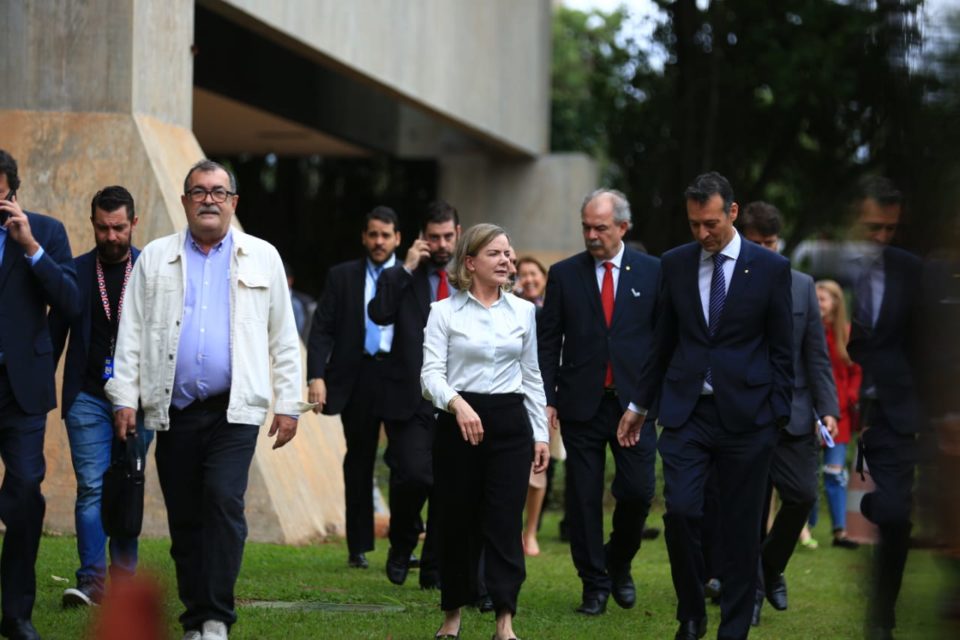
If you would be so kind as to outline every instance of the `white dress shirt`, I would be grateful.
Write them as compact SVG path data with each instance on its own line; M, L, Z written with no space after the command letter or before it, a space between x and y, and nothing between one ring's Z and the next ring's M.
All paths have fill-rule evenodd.
M532 303L502 292L498 300L487 309L470 292L458 291L446 299L432 304L424 336L424 353L421 379L422 395L438 409L447 411L449 403L458 392L469 392L486 394L523 393L524 405L532 425L534 441L548 443L549 437L545 413L546 398L538 362L535 315L535 308Z
M713 259L714 253L701 249L698 277L700 296L706 325L710 327L710 293L715 262ZM736 263L740 255L742 240L739 234L735 229L733 238L719 252L728 258L722 266L725 282L725 292L728 292L735 269ZM713 387L704 380L701 394L713 394Z
M602 291L602 284L606 270L604 266L604 262L611 262L614 267L611 271L612 274L614 298L615 300L618 285L621 266L625 248L625 244L621 241L618 252L612 259L604 260L595 259L595 273L598 285L598 291Z

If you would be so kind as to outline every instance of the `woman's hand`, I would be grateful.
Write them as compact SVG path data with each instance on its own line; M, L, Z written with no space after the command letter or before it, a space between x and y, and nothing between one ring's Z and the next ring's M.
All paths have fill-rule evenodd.
M461 397L457 397L450 407L454 412L463 437L467 441L472 445L478 445L483 439L483 428L479 416L465 400Z
M533 473L543 473L547 468L550 460L549 447L548 443L542 442L535 442L534 447L534 454Z

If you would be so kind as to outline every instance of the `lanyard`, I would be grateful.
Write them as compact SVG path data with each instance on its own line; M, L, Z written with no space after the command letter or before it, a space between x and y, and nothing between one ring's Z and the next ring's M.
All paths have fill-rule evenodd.
M112 320L111 316L110 303L107 292L104 274L101 262L98 255L96 258L96 275L99 292L104 311L108 322ZM118 324L120 315L122 312L125 290L131 274L132 268L132 256L129 256L126 264L124 277L120 294L120 298L118 302L117 317L116 323Z

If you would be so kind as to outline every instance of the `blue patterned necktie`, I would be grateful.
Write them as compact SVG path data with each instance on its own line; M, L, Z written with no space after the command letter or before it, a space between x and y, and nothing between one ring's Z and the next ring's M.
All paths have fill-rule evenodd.
M377 354L380 350L381 330L380 326L373 322L365 312L366 318L365 337L364 348L365 352L371 355ZM379 276L382 270L382 266L371 269L368 266L368 270L374 281L374 296L376 293L377 285Z
M711 337L714 337L718 328L725 302L726 294L726 286L723 266L728 257L718 252L713 255L714 267L711 282L709 301L709 332ZM707 383L712 386L712 373L710 368L708 367L705 378Z

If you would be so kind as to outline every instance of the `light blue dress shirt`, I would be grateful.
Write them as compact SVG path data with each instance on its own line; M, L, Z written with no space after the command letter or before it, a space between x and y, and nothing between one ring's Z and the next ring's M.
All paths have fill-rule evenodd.
M369 327L371 323L367 308L369 304L376 292L376 281L374 278L374 273L382 273L382 270L392 267L396 264L396 257L394 253L378 268L372 263L368 257L365 261L365 280L364 305L365 326ZM378 325L380 330L378 352L390 352L394 333L394 326L392 325Z

